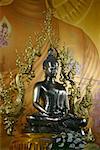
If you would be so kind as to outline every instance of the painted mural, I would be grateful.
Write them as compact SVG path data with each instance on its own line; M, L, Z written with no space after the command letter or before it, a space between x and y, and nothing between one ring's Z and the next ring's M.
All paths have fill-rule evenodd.
M43 28L44 23L45 25L44 18L44 13L49 7L52 8L53 12L52 26L54 33L59 40L59 48L62 48L64 44L66 48L69 48L74 58L78 61L79 65L77 65L77 73L76 80L79 84L80 81L81 93L85 93L84 92L86 85L91 78L93 79L92 83L93 103L93 108L91 114L93 125L93 131L95 135L97 144L100 144L100 108L100 50L100 15L99 11L100 7L100 1L98 0L39 0L22 0L24 1L18 0L1 0L0 3L0 71L4 76L5 82L8 83L9 81L9 69L15 74L17 69L16 64L16 59L17 55L16 53L16 49L22 60L23 60L23 53L27 44L27 40L31 35L33 47L35 47L37 43L37 34L41 35ZM26 108L25 112L29 112L32 111L32 101L31 103L32 90L35 83L41 79L42 80L44 76L42 68L42 64L47 54L47 50L51 43L46 40L44 45L41 49L41 57L37 59L36 63L34 64L35 76L34 80L26 87L26 94L24 102L27 107ZM2 136L1 140L2 141L1 145L5 150L11 139L6 134L1 120L2 131L1 132ZM19 127L21 122L19 120ZM2 140L4 137L6 141ZM90 125L92 124L90 120ZM19 135L19 130L17 132ZM2 104L1 100L0 104Z
M11 30L11 27L7 19L5 18L7 17L3 17L3 18L0 23L0 47L3 47L8 46L9 39Z

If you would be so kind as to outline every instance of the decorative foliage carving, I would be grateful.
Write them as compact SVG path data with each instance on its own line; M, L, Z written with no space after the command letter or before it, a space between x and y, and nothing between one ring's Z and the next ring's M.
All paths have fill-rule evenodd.
M73 79L74 81L74 77L76 74L76 65L79 63L75 61L71 55L70 50L68 47L66 51L65 46L64 46L62 50L59 51L59 58L61 65L60 82L61 81L66 85L64 86L68 86L67 83L68 85L67 81L70 81L71 84L73 82L74 85Z
M92 103L92 101L93 97L92 99L91 86L92 78L91 78L88 83L85 90L85 93L81 101L76 102L75 107L76 105L75 110L75 114L76 112L77 116L82 117L86 119L89 119L89 111L91 107Z
M25 93L25 88L24 81L26 80L30 80L35 77L34 72L32 69L34 60L37 54L36 55L35 49L33 52L33 48L30 38L29 41L25 50L25 57L26 59L24 63L21 63L20 58L17 53L17 55L16 64L18 68L18 71L14 78L12 71L11 73L10 71L10 77L11 81L8 86L4 84L3 78L1 74L0 79L0 88L1 86L0 93L1 99L3 100L3 104L0 107L0 114L3 116L4 120L5 127L7 131L7 134L12 134L14 125L18 118L22 112L24 108L23 104Z

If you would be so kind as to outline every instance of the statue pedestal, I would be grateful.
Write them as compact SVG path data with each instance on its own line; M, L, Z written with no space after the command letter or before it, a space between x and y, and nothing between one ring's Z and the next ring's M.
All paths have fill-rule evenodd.
M47 145L52 141L52 136L53 134L35 133L36 134L32 133L30 134L23 134L17 137L14 137L14 138L11 143L9 149L10 150L46 150Z

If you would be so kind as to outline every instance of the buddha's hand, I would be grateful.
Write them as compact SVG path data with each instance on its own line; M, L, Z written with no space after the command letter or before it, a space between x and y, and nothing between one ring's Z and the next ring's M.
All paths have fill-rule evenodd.
M59 118L47 117L47 120L50 121L55 121L53 122L59 121Z

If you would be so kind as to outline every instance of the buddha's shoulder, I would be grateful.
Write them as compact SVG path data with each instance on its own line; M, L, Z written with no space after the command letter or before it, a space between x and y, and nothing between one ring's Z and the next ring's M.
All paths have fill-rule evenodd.
M73 35L73 33L80 36L81 36L85 34L84 32L80 27L72 25L62 20L58 19L54 17L54 20L58 26L59 30L59 32L63 33L64 32L65 34L65 31L68 35L70 33L71 35L71 31Z
M34 87L39 87L44 85L45 83L45 81L38 81L40 82L35 83Z

